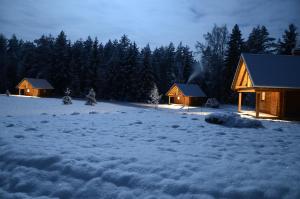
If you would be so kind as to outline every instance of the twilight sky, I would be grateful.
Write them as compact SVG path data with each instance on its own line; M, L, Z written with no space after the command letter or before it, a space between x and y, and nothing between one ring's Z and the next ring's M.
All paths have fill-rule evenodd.
M203 34L211 30L214 24L220 25L227 24L230 32L235 23L239 24L243 32L243 36L247 37L250 30L255 26L259 24L266 25L272 36L278 38L287 27L289 23L295 23L300 30L300 0L206 0L93 0L0 0L0 33L10 36L14 33L25 40L32 40L37 38L44 34L51 34L56 36L61 30L65 31L71 41L81 38L85 39L89 35L105 42L109 39L119 39L121 35L127 34L131 40L135 40L139 46L143 46L149 43L153 47L167 44L172 40L176 45L181 41L193 48L197 41L203 41Z

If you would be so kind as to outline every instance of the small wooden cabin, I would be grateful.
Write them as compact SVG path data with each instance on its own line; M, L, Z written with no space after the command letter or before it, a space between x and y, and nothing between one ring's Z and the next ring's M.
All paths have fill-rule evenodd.
M28 78L24 78L17 86L16 88L19 90L19 95L34 96L40 96L38 97L44 96L48 96L53 89L54 89L50 83L47 80L43 79Z
M255 54L242 54L240 58L231 88L239 94L238 105L238 111L241 112L242 99L243 93L255 93L256 98L255 117L266 117L284 119L300 119L300 56L286 55Z
M206 95L198 85L194 84L184 84L174 83L167 93L166 94L169 98L169 104L173 103L176 104L181 104L190 106L194 106L201 105L205 103L207 97Z

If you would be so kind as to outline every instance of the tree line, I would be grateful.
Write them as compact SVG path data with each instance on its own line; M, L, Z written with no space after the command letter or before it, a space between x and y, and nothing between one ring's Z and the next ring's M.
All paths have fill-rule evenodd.
M234 26L230 35L226 26L214 26L211 32L204 35L204 42L196 42L196 52L191 51L190 47L181 43L176 46L172 43L151 50L149 45L140 48L124 34L118 41L117 39L102 43L96 38L89 37L85 40L78 40L72 43L63 31L56 37L44 35L33 41L23 41L14 35L9 39L0 33L0 92L4 93L7 89L14 93L16 86L20 80L26 77L47 79L55 88L55 95L62 96L67 87L72 90L72 97L84 97L90 88L95 89L98 98L128 101L137 101L144 102L149 100L154 89L158 89L160 94L165 94L174 82L185 83L190 82L199 84L209 97L215 97L223 102L230 103L236 100L235 94L231 91L230 87L241 52L258 53L291 54L292 49L296 46L297 30L292 23L283 34L282 38L277 41L269 35L268 29L264 26L254 27L247 40L244 40L238 25ZM198 53L200 60L196 59Z

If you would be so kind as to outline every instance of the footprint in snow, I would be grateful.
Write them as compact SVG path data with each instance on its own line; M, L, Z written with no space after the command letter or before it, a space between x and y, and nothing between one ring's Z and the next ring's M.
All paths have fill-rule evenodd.
M6 117L13 117L10 115L6 115Z
M283 130L283 129L279 127L280 128L275 128L272 130L282 132Z
M13 137L20 139L24 139L26 137L22 135L16 135Z
M81 113L77 112L74 112L69 115L79 115Z
M181 126L179 125L173 125L170 127L175 128L177 128Z
M41 115L49 115L46 113L41 113Z
M192 120L200 120L197 118L192 118Z
M181 118L188 118L186 116L182 116Z
M16 125L12 124L8 124L8 125L5 126L7 127L14 127Z
M179 143L181 142L177 140L173 140L171 142L175 143Z
M63 130L62 133L71 133L73 131L71 130Z
M27 128L23 131L37 131L37 129L36 128L28 127L30 128Z
M162 139L166 139L168 137L163 136L159 136L156 138Z
M218 132L215 134L220 135L226 135L226 133L222 132Z
M88 113L90 114L97 114L99 113L95 111L91 111L91 112Z
M49 121L45 120L39 122L44 124L46 123L49 123Z
M135 124L143 124L143 122L139 121L135 122L133 123Z

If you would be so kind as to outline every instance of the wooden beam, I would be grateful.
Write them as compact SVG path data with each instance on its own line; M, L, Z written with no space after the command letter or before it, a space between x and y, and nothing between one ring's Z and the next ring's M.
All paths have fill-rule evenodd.
M256 117L258 118L259 117L260 105L260 96L261 96L260 92L256 92Z
M170 105L171 104L170 97L169 95L168 97L168 104Z
M241 112L242 110L241 106L242 108L242 93L241 92L237 93L239 94L238 101L238 112Z

